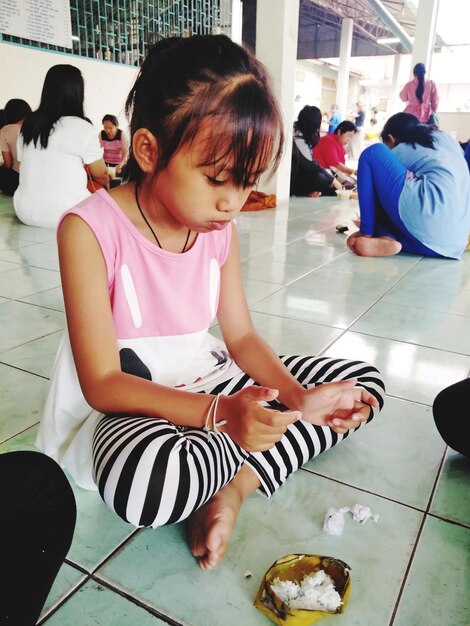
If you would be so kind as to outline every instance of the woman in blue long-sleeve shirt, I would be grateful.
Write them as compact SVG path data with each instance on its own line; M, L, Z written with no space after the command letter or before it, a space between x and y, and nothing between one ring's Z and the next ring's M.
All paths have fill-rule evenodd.
M348 245L352 251L361 256L386 256L404 252L432 257L460 258L466 247L470 226L470 179L467 166L458 142L448 134L426 125L421 124L415 116L407 113L397 113L386 122L381 135L383 143L370 146L360 156L358 171L358 194L360 210L360 231L348 237Z

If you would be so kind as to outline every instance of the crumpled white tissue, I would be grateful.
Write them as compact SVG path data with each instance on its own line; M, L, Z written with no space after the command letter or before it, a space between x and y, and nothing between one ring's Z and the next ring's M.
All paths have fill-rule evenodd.
M359 504L355 504L352 508L344 507L337 509L333 507L329 507L326 514L323 526L323 530L326 534L339 536L343 533L345 525L345 520L344 513L351 512L354 521L364 524L370 519L377 522L380 515L372 513L369 507Z
M359 522L363 524L371 519L377 523L379 516L378 514L372 514L370 508L364 505L359 504L355 504L353 508L350 510L353 516L354 521Z
M342 534L345 526L345 522L344 513L348 512L350 508L344 507L340 509L335 509L334 507L330 507L327 511L323 525L323 529L326 534L338 536Z

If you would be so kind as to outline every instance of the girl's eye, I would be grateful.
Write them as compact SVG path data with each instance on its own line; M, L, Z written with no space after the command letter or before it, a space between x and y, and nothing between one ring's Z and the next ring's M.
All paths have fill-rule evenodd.
M206 176L207 181L212 185L215 186L221 186L227 182L227 180L225 179L218 179L210 176Z

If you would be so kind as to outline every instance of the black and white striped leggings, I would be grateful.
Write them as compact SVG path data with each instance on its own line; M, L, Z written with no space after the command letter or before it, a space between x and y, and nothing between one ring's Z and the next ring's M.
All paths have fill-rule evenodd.
M163 419L143 417L112 417L104 416L96 427L93 443L93 460L95 480L102 498L122 519L138 527L157 527L182 521L233 479L245 462L255 472L261 484L260 491L269 497L296 470L309 460L335 445L349 434L339 435L328 427L316 426L302 420L290 425L281 440L267 452L249 453L242 449L226 433L207 433L200 429L177 426ZM378 370L364 362L321 357L286 356L281 358L287 368L304 387L310 388L322 383L357 378L359 386L363 387L376 397L381 409L384 401L384 385ZM256 382L244 373L217 386L207 393L230 395ZM268 404L273 408L286 408L275 401ZM371 410L370 421L375 413Z

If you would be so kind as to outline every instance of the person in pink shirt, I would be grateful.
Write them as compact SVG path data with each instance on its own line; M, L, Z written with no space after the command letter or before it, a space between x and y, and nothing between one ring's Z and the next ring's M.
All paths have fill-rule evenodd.
M436 112L438 107L439 99L437 88L434 82L425 78L426 70L424 63L417 63L413 69L414 78L405 85L400 93L400 99L408 103L403 112L411 113L421 122L436 125Z
M302 464L332 446L371 419L383 403L384 387L378 370L363 362L324 357L278 356L255 330L244 295L237 230L233 222L261 175L276 170L284 144L283 121L265 69L251 54L222 34L160 40L150 49L126 102L131 134L126 183L110 191L100 190L63 215L58 228L58 242L67 326L56 360L36 445L67 468L79 486L97 490L107 505L129 524L153 528L186 520L189 547L202 569L211 569L223 559L243 500L256 490L269 497ZM222 339L208 333L216 316Z
M334 132L321 137L319 141L312 151L313 157L323 168L335 167L342 172L348 175L355 173L354 169L350 168L345 165L346 155L346 148L357 131L355 124L350 121L342 121L336 128Z

